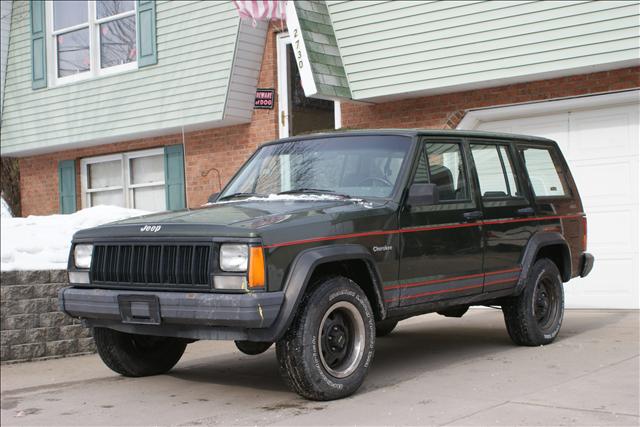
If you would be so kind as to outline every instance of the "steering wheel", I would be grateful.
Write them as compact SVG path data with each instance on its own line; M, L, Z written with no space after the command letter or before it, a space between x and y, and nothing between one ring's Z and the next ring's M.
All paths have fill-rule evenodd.
M364 178L364 179L359 182L358 182L357 186L361 186L365 183L369 181L382 183L385 186L394 186L391 182L384 178L371 176L371 177Z

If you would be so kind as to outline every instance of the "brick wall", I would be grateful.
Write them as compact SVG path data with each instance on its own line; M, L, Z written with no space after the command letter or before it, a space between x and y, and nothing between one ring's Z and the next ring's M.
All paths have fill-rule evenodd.
M640 67L631 67L616 70L522 83L477 90L430 96L377 104L364 104L342 103L342 126L346 128L431 128L438 129L455 128L464 116L465 110L509 104L520 103L614 91L640 87Z
M388 127L455 128L469 109L614 91L640 87L640 66L622 69L504 86L375 104L342 103L342 126L346 128L383 128ZM240 125L185 133L186 190L188 207L196 207L205 203L210 193L219 191L218 176L212 167L220 171L220 180L223 186L260 143L278 138L278 109L271 110L255 110L250 124ZM39 214L49 214L58 212L58 184L57 165L59 160L71 159L182 143L182 134L134 140L120 143L25 158L20 159L22 215ZM269 31L258 86L277 88L277 74L275 37L279 26L272 26ZM78 161L77 193L79 198L81 193ZM78 209L82 205L78 197Z
M72 318L59 311L58 302L58 291L68 285L66 271L13 271L1 273L0 280L0 361L23 361L87 353L96 351L89 330L81 325L78 320Z

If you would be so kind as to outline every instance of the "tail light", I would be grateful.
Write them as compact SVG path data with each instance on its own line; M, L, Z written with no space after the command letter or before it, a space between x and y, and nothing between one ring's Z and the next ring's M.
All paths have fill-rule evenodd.
M587 248L587 217L585 216L582 217L583 231L583 235L582 246L583 252L586 252Z

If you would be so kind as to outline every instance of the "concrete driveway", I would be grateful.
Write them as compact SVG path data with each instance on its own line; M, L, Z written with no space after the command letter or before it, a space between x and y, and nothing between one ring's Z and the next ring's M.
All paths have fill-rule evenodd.
M331 425L357 424L372 425L639 425L639 352L639 311L568 311L558 341L547 347L525 348L512 345L506 333L500 310L477 309L458 320L429 315L403 321L390 337L378 339L376 357L368 377L358 394L347 399L331 402L309 402L288 391L279 376L273 348L261 356L244 356L228 342L201 342L190 345L185 356L169 375L136 379L123 378L109 371L96 355L2 366L1 425L228 425L232 424Z

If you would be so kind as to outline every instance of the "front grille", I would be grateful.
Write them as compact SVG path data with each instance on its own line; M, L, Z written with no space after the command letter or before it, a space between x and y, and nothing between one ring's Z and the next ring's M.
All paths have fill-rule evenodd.
M143 244L99 244L94 246L91 268L91 275L92 283L105 283L141 285L165 285L182 288L195 287L209 287L209 275L211 267L211 245Z

